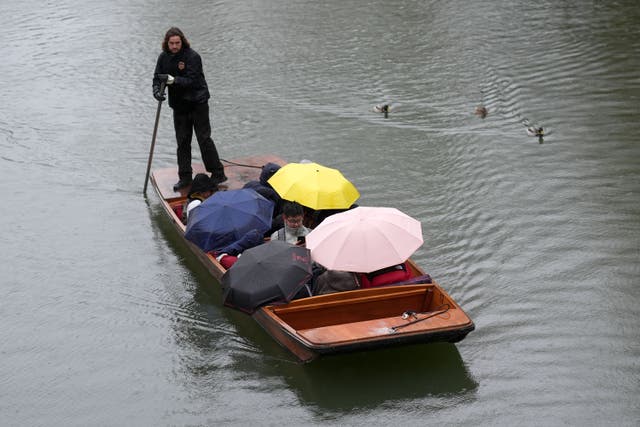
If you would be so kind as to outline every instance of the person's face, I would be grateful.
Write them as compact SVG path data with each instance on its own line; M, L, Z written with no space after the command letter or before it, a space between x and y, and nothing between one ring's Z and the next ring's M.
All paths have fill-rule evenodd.
M297 216L284 216L284 220L285 224L286 225L290 228L295 229L299 228L302 225L303 221L303 217L304 216L301 215Z
M176 35L172 36L168 39L168 47L170 51L170 52L174 54L179 52L182 47L182 42L180 36Z

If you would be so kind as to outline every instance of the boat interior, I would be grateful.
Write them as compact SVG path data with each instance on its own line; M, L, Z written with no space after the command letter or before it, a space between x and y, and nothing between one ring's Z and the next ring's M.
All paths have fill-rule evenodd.
M396 322L400 317L407 321L416 320L428 314L439 312L443 314L455 308L455 304L433 284L419 284L415 285L405 285L335 293L320 296L310 299L295 300L284 306L273 305L266 308L288 325L298 331L306 329L348 324L391 318Z

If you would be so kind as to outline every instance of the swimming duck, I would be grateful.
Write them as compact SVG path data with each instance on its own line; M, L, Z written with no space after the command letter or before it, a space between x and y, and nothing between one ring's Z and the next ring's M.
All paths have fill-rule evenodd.
M487 108L483 106L480 106L476 107L474 114L480 117L480 118L484 118L487 116L488 112Z
M528 127L527 129L527 133L529 136L533 136L540 137L544 136L544 131L542 127Z
M386 104L379 104L373 107L373 111L376 112L380 113L384 113L384 117L387 118L390 111L392 111L393 107L389 104L384 103Z

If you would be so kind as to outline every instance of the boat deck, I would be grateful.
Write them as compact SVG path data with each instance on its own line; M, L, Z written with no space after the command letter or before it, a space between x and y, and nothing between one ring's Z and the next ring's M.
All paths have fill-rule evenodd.
M456 309L451 309L444 312L433 312L419 313L416 318L410 317L406 320L399 316L395 316L361 321L339 325L334 325L298 330L297 333L306 340L315 345L331 344L336 345L341 343L372 339L382 339L400 332L404 334L423 333L427 330L439 331L461 327L469 323L468 317ZM392 328L404 325L418 319L425 319L395 331Z
M258 180L261 172L261 167L267 163L271 162L282 165L284 164L282 159L276 156L270 155L262 155L243 158L240 163L223 162L228 180L218 186L220 191L242 188L247 181ZM180 199L185 199L191 187L184 188L176 192L172 189L178 178L177 166L169 168L153 170L152 177L156 185L161 197L169 202ZM195 162L192 166L194 176L198 173L206 173L203 165Z

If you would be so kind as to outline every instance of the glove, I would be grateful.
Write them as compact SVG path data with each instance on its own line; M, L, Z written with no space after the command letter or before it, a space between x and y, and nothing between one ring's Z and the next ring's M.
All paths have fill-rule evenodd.
M166 99L165 95L161 92L159 88L155 89L154 90L153 95L156 100L159 101L163 101Z
M159 74L157 75L158 79L162 82L164 82L168 85L173 84L175 80L175 79L172 75L168 74Z

